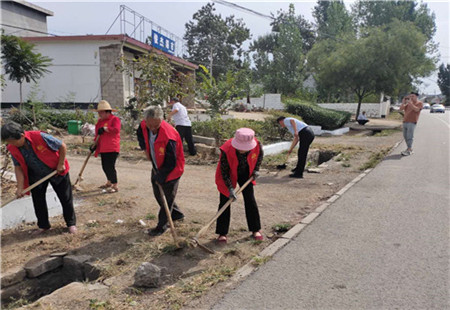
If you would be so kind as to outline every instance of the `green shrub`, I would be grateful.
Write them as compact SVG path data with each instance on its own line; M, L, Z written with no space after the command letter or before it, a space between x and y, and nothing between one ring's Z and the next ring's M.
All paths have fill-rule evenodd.
M328 130L333 130L341 127L350 120L351 114L347 112L328 109L323 108L313 103L304 102L297 100L290 99L285 101L286 111L288 112L302 117L305 122L310 125L315 125L322 126L323 129Z
M63 111L59 110L55 112L47 110L41 110L36 113L36 126L40 129L46 129L50 125L58 128L67 129L69 119L70 120L79 120L83 123L87 122L92 124L96 124L96 118L94 113L90 111L86 112L86 113L80 110L70 111ZM16 122L20 124L26 129L30 129L33 118L33 113L28 110L23 110L22 113L16 109L11 109L8 119L9 120Z

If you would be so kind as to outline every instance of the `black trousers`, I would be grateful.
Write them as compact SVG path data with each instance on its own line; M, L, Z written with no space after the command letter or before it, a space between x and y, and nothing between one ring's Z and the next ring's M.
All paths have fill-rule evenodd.
M117 179L117 173L115 167L116 161L118 157L119 153L117 152L110 152L106 153L100 153L101 157L101 160L102 168L107 178L112 184L116 184L118 182Z
M247 223L249 231L254 232L258 232L261 228L260 217L258 207L255 199L254 192L254 188L252 183L249 183L242 193L244 198L245 211ZM217 220L216 229L216 234L223 235L227 235L229 230L231 210L231 204L221 215ZM248 179L248 169L246 172L238 175L238 183L241 187ZM220 193L220 199L219 210L230 198Z
M368 120L357 120L357 121L360 125L364 125L368 122L370 121Z
M48 211L46 199L46 193L49 181L50 182L61 203L63 210L63 216L66 223L67 227L76 225L76 218L73 204L72 187L69 174L53 177L31 190L32 199L36 216L37 218L38 227L44 229L48 229L51 227L48 216Z
M168 206L171 211L172 220L176 220L180 219L184 217L184 215L179 208L175 201L176 196L180 178L177 179L161 184ZM154 173L152 169L152 185L154 196L157 201L160 208L158 216L158 222L157 227L163 228L167 223L167 217L165 212L164 207L163 197L161 193L157 183L153 179L153 175Z
M193 141L192 132L191 126L183 126L180 125L176 126L176 129L180 135L182 141L186 140L188 146L189 154L192 155L196 155L196 151L195 146Z
M299 140L298 159L297 164L295 170L295 174L298 175L303 176L304 169L306 164L307 155L309 150L310 145L314 139L315 137L314 133L310 127L304 127L299 133Z

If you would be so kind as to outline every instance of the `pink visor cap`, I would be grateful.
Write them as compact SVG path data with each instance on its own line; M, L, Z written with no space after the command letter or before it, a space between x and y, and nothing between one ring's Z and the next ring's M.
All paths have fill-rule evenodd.
M254 137L255 134L253 130L249 128L241 128L235 131L235 137L232 139L231 144L235 149L243 151L249 151L256 147L257 143Z

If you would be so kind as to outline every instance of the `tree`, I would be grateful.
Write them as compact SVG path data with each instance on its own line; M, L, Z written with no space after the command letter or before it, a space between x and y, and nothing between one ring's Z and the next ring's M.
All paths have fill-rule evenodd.
M442 63L439 67L438 77L438 81L437 82L443 96L444 95L445 97L445 104L449 106L450 96L450 66L448 63L446 66Z
M317 30L317 40L332 38L337 38L343 35L356 32L354 27L352 18L350 14L347 10L343 1L329 1L319 0L314 8L313 15L315 19Z
M314 34L312 30L312 25L305 20L301 15L295 16L294 4L291 4L288 12L279 11L278 16L272 24L272 33L265 36L260 37L251 44L250 50L254 52L253 57L256 69L255 72L255 78L262 82L266 91L285 94L294 94L301 87L305 74L305 59L304 55L311 49L314 41Z
M209 113L212 117L216 117L221 114L224 114L231 104L234 98L243 96L246 92L245 85L246 85L245 80L246 73L244 69L237 72L228 71L226 74L222 75L216 80L205 66L201 65L200 66L201 71L197 73L201 79L199 91L201 96L207 99L210 104L210 108Z
M349 36L336 44L333 40L334 49L330 51L329 44L332 39L322 40L315 45L308 56L308 61L316 74L316 79L326 87L348 89L355 93L358 99L358 104L356 115L358 115L363 98L371 94L382 92L394 94L411 87L420 77L427 76L434 68L434 59L427 56L426 37L413 23L395 20L383 27L373 27L367 30L365 36L357 38Z
M239 58L243 55L242 43L250 38L250 32L241 19L235 20L234 16L230 16L223 19L220 14L214 14L215 9L214 4L208 3L193 15L193 21L189 21L185 26L186 30L184 37L187 47L188 55L186 56L189 61L207 66L212 77L216 78L230 69L235 68L239 68L242 64Z
M2 58L4 70L9 79L18 83L20 87L20 109L22 109L23 100L22 97L22 85L24 81L28 83L32 81L35 82L46 73L51 72L45 68L51 65L51 59L39 53L33 51L34 45L14 36L1 34L2 48Z

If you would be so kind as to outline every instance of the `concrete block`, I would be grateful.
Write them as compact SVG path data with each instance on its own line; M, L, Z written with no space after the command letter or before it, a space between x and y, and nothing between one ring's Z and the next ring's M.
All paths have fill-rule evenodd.
M7 287L20 282L26 277L26 273L25 269L21 266L20 267L16 267L7 271L1 275L1 286L2 288Z
M335 194L340 196L344 194L344 193L351 187L347 185L347 186L344 187Z
M262 252L258 255L263 257L272 256L279 250L287 244L290 240L291 239L281 238L279 239L278 239L262 251L260 251Z
M340 196L338 195L334 195L327 200L328 203L332 203L336 201Z
M82 281L86 279L85 267L87 263L93 260L92 256L86 255L70 255L63 258L63 272L67 278L70 278ZM95 270L91 270L92 266L88 266L90 274L90 278L95 276Z
M306 227L306 225L304 224L299 223L292 228L282 236L285 239L291 239L295 237L300 233L302 229Z
M196 144L196 149L198 153L202 154L211 155L215 155L216 153L216 147L210 146L201 143L197 143L199 144Z
M39 276L45 273L53 270L63 265L63 259L60 257L55 257L41 256L33 259L26 263L24 268L26 271L27 277L34 278Z
M291 144L291 142L280 142L278 143L277 143L269 145L264 145L263 147L264 155L272 155L277 154L289 149Z
M195 135L193 135L193 139L195 143L202 143L209 146L216 146L216 142L215 138L206 137Z
M84 265L84 279L88 281L93 281L99 278L101 273L101 269L95 264L91 262L85 262Z
M310 224L314 219L320 215L320 213L313 212L308 215L308 216L303 219L302 219L300 223L305 224Z
M324 203L318 207L313 211L317 213L322 213L329 205L330 207L330 203Z

